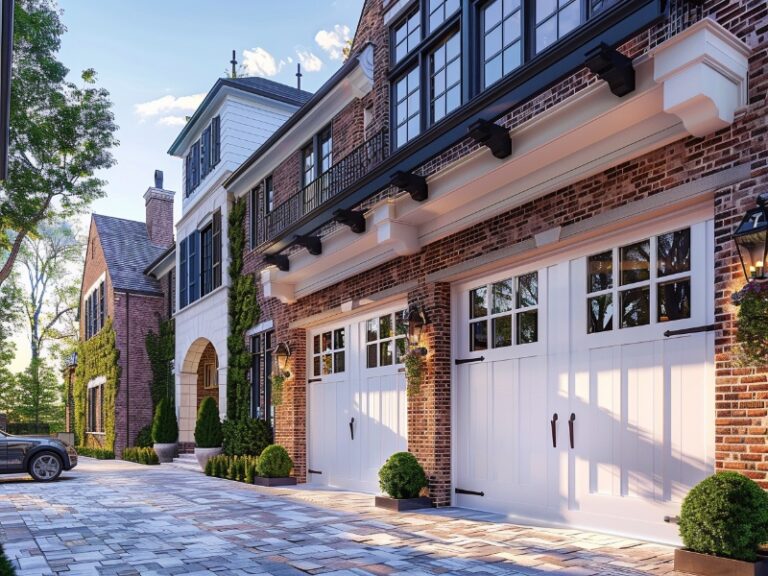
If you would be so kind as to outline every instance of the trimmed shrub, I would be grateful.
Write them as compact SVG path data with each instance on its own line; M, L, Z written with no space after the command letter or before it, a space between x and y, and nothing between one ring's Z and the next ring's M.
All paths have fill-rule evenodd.
M147 425L139 430L133 445L136 447L146 448L151 447L153 443L152 438L152 433L151 426Z
M427 478L422 467L415 457L410 452L400 452L392 455L379 471L379 484L382 490L392 498L401 499L418 497L421 489L428 485Z
M266 447L260 455L257 467L257 474L262 477L272 478L287 477L290 473L293 467L293 463L287 452L282 446L276 445L271 445Z
M100 448L93 448L84 446L80 446L75 448L79 456L89 457L101 460L108 460L115 459L115 453L111 450Z
M252 456L228 456L224 454L212 457L208 461L205 468L205 474L209 476L217 477L241 482L252 483L259 458Z
M146 465L159 465L160 463L158 457L153 448L149 447L133 447L124 449L123 454L123 460L129 461Z
M177 442L178 436L178 426L174 410L168 399L163 398L160 402L155 411L152 428L152 438L154 443L161 444L168 444Z
M216 403L214 399L210 397L206 397L202 402L198 411L196 425L194 434L196 446L200 448L216 448L222 446L222 428Z
M224 454L231 456L242 455L259 456L265 447L272 443L272 429L266 421L248 418L241 420L227 420L222 424L223 438L222 446Z
M750 561L755 560L758 546L768 541L768 494L752 480L736 472L721 472L704 479L689 492L682 504L679 525L680 534L685 546L696 552Z
M13 566L10 561L6 556L3 550L2 545L0 545L0 576L15 576L16 572Z

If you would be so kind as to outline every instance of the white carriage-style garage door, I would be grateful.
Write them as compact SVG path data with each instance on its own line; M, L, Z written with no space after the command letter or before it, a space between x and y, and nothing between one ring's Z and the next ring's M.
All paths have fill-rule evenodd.
M590 247L561 259L503 272L454 287L456 319L454 416L455 420L455 503L460 506L504 513L512 516L673 542L677 541L677 526L667 521L678 516L681 500L693 485L714 471L714 338L710 328L713 321L713 224L709 221L671 229L650 229L596 241Z
M405 352L406 332L402 307L377 312L311 331L308 345L309 370L308 425L308 459L309 481L318 484L367 492L378 492L378 470L392 453L407 450L407 424L406 385L401 357Z

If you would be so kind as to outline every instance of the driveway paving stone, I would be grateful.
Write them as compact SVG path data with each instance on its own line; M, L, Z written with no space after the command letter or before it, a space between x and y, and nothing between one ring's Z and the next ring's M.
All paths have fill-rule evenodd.
M37 484L23 476L0 477L0 539L21 576L64 575L68 576L195 575L300 576L310 574L349 576L521 575L525 576L672 575L672 548L575 530L512 525L501 516L453 508L430 510L418 513L397 514L373 508L371 495L303 487L263 488L213 478L171 466L148 467L122 462L101 462L82 457L80 466L54 484Z

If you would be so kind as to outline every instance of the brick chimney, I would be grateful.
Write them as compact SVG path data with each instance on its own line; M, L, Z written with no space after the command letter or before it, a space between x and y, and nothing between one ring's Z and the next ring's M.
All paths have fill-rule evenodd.
M169 247L174 244L173 205L175 192L163 188L163 172L155 169L155 185L149 188L144 195L146 210L146 225L150 242L158 246Z

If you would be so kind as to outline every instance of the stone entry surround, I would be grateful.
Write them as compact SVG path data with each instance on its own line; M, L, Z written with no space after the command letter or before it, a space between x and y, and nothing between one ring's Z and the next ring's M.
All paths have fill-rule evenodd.
M288 489L260 488L182 471L171 466L147 467L119 461L97 461L83 457L79 466L54 484L37 484L22 476L0 477L0 539L8 556L18 564L19 576L51 574L73 575L196 574L298 576L308 574L330 574L334 576L455 574L460 575L506 574L587 576L597 574L632 576L643 574L672 574L672 548L570 529L529 528L510 524L498 516L451 508L398 515L372 507L372 495L298 488Z

